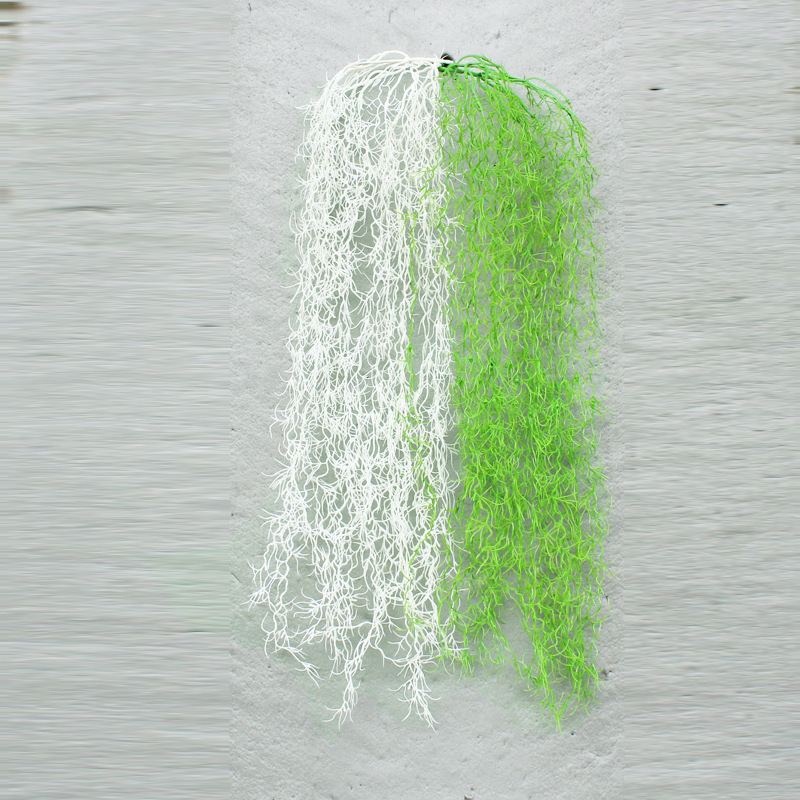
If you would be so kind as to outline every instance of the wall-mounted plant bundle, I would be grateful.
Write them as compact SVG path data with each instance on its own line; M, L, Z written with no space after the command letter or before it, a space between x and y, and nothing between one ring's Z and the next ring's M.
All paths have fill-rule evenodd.
M554 715L590 697L595 686L594 635L599 619L603 514L595 441L597 406L591 383L597 339L593 272L599 260L591 229L593 171L584 130L564 97L546 84L512 77L503 68L480 56L453 61L384 53L342 69L307 109L302 208L296 223L298 250L296 311L289 340L292 365L283 412L285 464L275 479L282 507L267 518L268 542L251 602L267 605L263 626L269 646L291 653L315 680L320 668L309 652L324 651L344 686L339 720L351 713L365 656L375 649L403 673L402 696L421 717L432 722L427 671L437 663L510 662Z

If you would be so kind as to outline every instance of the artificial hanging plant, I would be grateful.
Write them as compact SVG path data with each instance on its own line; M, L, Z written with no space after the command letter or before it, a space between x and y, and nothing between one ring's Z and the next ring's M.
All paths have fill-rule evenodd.
M366 653L373 649L395 664L403 676L401 695L422 718L433 723L427 674L437 663L509 662L557 719L570 705L590 699L595 685L594 644L600 613L604 511L596 442L598 407L592 379L599 342L594 281L599 254L592 232L594 170L585 132L565 97L543 82L515 78L487 58L412 58L392 51L349 65L327 83L320 97L307 107L302 208L297 221L296 313L288 343L292 364L282 413L285 463L275 479L282 507L266 517L267 546L251 602L267 606L263 626L269 646L292 654L315 681L322 676L308 650L322 647L343 684L339 720L351 714ZM509 636L505 619L515 613L524 636Z

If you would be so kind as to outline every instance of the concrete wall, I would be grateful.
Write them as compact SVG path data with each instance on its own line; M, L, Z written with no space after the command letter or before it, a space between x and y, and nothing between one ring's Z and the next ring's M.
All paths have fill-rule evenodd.
M225 796L227 785L227 594L224 574L228 519L228 215L227 3L210 0L35 1L1 6L0 40L3 64L2 228L3 368L2 523L5 541L0 561L3 627L0 756L0 796L15 800L87 800L91 798L175 798Z
M626 18L625 370L626 510L626 793L633 798L774 798L791 796L798 783L798 698L795 677L800 660L800 639L791 633L799 610L796 576L800 544L797 534L799 461L797 443L798 361L797 178L797 3L772 0L753 2L657 2L630 5Z
M228 797L251 800L592 798L771 800L796 794L798 733L797 538L797 243L797 13L793 0L637 0L624 10L616 0L405 3L241 0L38 0L0 4L0 64L9 113L0 116L3 322L2 573L0 795L18 800ZM257 520L277 451L267 432L285 358L288 294L283 286L293 247L287 223L303 103L344 63L391 47L414 53L485 53L518 74L542 76L568 93L592 133L603 176L608 398L615 416L602 444L616 502L608 555L617 573L608 583L611 614L600 648L608 676L593 712L559 734L546 728L512 683L485 674L462 684L437 676L439 729L399 719L402 706L386 693L393 674L371 668L353 722L340 731L322 721L325 696L261 650L258 618L239 605L250 589L248 563L264 546ZM227 771L230 666L233 670L232 796ZM625 648L622 644L622 575L625 579ZM235 546L227 542L232 494ZM225 577L234 572L231 613ZM226 628L233 616L231 662Z
M257 516L263 505L272 503L265 474L275 472L278 440L269 436L272 413L288 362L285 347L290 296L285 273L295 255L288 227L295 177L294 159L304 128L299 106L314 96L326 78L351 61L389 48L422 55L482 53L504 64L513 74L542 77L565 91L593 137L595 158L604 173L597 192L605 207L600 226L606 245L608 299L602 311L607 321L606 367L612 410L618 412L621 375L622 77L620 3L509 0L494 3L424 2L248 2L237 4L234 32L234 248L233 350L235 571L237 600L244 601L252 588L248 559L255 561L263 551L264 540ZM317 689L284 659L264 656L258 611L239 610L234 623L234 796L255 800L322 800L392 798L396 800L525 800L544 797L593 800L620 797L622 713L619 672L622 630L621 583L616 575L608 580L610 617L602 633L600 664L608 673L592 713L571 719L561 733L553 730L510 675L494 676L487 671L463 682L439 672L432 678L438 729L431 730L413 718L402 722L406 707L387 690L398 682L392 669L370 664L352 720L340 729L323 721L336 701L335 689ZM608 551L612 569L619 573L622 511L620 429L611 426L602 444L616 500Z

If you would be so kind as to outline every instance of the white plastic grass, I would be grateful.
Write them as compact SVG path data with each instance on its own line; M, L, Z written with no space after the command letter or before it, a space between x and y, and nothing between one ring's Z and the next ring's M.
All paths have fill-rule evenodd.
M447 315L450 288L437 221L446 203L441 142L439 58L411 58L399 53L386 53L347 66L328 82L320 98L307 107L307 136L300 151L307 169L303 185L303 206L295 227L300 256L297 272L296 316L288 343L292 364L282 416L285 464L274 481L283 507L267 518L268 544L262 565L255 569L257 587L250 602L267 606L263 625L268 645L291 654L312 678L318 679L322 665L308 652L325 650L332 672L343 680L342 702L333 714L340 722L352 712L365 656L373 649L398 667L404 679L398 691L413 711L432 724L426 670L456 644L440 622L437 589L454 568L446 519L454 501L451 434L452 344Z

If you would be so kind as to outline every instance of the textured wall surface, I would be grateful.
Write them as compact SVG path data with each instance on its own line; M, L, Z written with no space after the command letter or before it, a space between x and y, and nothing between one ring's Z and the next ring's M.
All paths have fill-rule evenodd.
M228 798L228 565L233 576L233 797L245 800L527 800L623 798L634 800L780 800L797 795L800 736L798 606L798 377L797 6L796 0L638 0L623 11L618 0L368 3L244 0L41 0L0 3L0 84L9 97L2 116L2 355L2 631L0 796L18 800ZM605 205L607 392L614 419L602 445L616 503L608 556L619 575L608 582L610 618L601 645L608 678L593 713L555 735L510 683L487 675L459 684L439 675L438 730L400 719L402 707L386 690L394 675L372 665L353 722L340 730L322 722L327 696L261 650L258 617L240 605L251 589L248 563L263 547L258 519L278 450L268 431L284 368L295 154L302 132L301 105L344 63L392 47L415 53L486 53L516 73L543 77L565 90L593 134ZM233 251L233 470L228 457L228 319ZM229 556L227 498L233 486L234 546ZM233 241L226 152L233 149ZM232 45L232 120L228 115L228 55ZM624 657L621 617L625 578Z
M604 172L597 192L606 209L600 221L607 261L606 342L605 365L611 409L617 411L621 381L622 72L620 3L509 0L491 3L427 2L250 1L236 3L233 67L233 140L235 255L233 312L234 550L235 598L242 603L253 588L248 560L257 561L265 545L258 510L270 503L268 475L276 470L279 439L269 437L273 411L288 363L284 340L288 330L290 292L286 273L295 255L288 219L295 199L295 156L304 123L298 107L314 96L326 79L348 62L391 48L417 55L484 53L518 75L540 77L562 89L593 136L595 160ZM595 799L620 797L622 713L619 672L622 631L621 584L618 576L608 579L609 618L602 635L600 664L608 673L591 714L571 719L561 733L553 730L509 675L480 674L467 682L434 672L436 731L413 719L402 721L406 707L387 690L398 684L396 673L373 662L367 671L353 719L340 729L325 722L336 688L316 688L284 659L264 655L258 613L239 607L234 624L234 797L249 800L325 800L389 798L396 800L526 800L533 798ZM611 567L618 572L621 535L621 431L613 424L603 438L603 450L616 502L608 551Z
M3 368L2 526L6 535L0 560L3 625L0 756L0 796L14 800L93 800L101 798L188 798L225 796L227 781L226 553L228 520L228 341L227 48L228 10L226 2L152 0L38 0L34 3L0 3L0 41L9 102L3 108L2 228Z
M798 524L798 306L800 275L798 268L798 3L772 0L753 2L649 1L626 9L626 199L625 360L626 526L626 795L631 798L769 799L796 796L800 778L796 757L800 736L797 671L800 662L797 579L800 551Z

